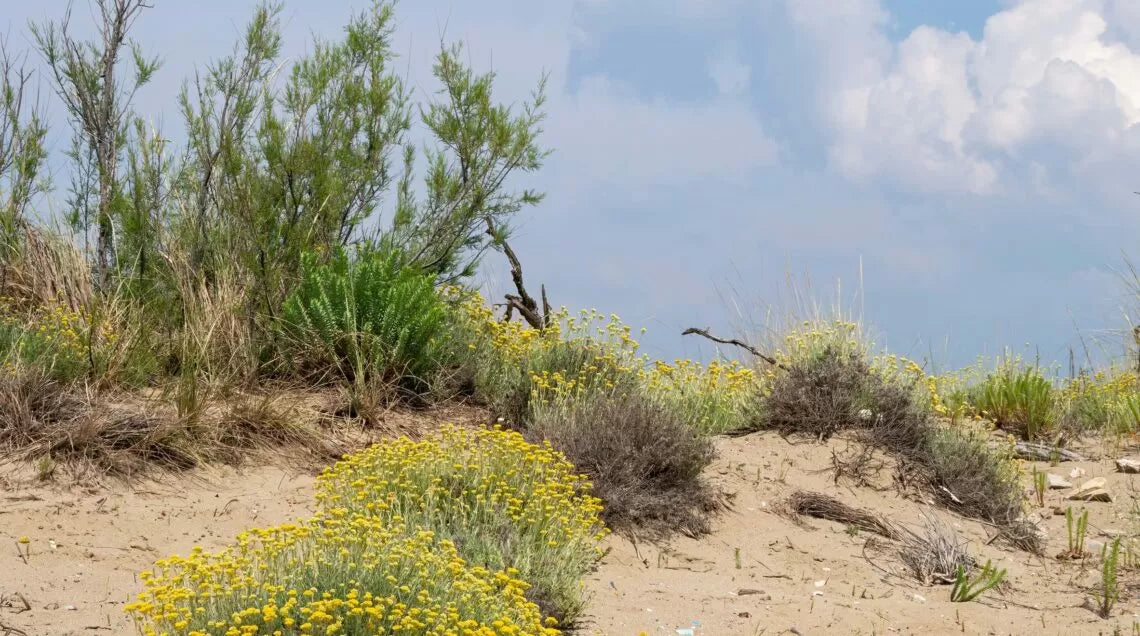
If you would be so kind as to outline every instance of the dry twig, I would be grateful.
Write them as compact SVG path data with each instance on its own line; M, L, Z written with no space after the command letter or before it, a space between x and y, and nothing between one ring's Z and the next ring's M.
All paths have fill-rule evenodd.
M708 328L700 328L690 327L682 332L682 335L689 335L693 334L702 336L717 343L728 344L743 348L755 356L770 364L778 367L782 369L787 370L786 366L775 359L765 354L758 349L747 343L735 338L729 339L725 339L715 336L710 333Z

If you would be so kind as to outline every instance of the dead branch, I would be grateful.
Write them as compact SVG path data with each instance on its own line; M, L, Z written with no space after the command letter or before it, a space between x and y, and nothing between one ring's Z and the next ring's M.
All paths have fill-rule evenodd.
M725 339L714 336L710 333L708 328L700 328L690 327L682 332L682 335L697 334L718 343L734 345L743 348L767 363L787 371L787 367L775 359L766 355L751 345L735 338L731 339Z
M507 305L506 321L510 319L513 310L517 310L527 323L536 329L543 330L548 327L551 319L551 314L544 284L541 288L542 310L539 314L538 304L525 288L521 263L505 239L499 236L489 215L485 220L488 234L501 246L511 265L511 276L518 294L505 294Z
M1082 462L1086 459L1079 454L1071 451L1042 444L1027 442L1018 442L1015 447L1014 451L1016 456L1021 459L1026 459L1038 461L1048 461L1054 459L1061 461L1069 461Z

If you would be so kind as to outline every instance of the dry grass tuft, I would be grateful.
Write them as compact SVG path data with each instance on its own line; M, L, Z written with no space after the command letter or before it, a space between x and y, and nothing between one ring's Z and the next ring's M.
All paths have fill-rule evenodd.
M904 383L893 382L872 371L861 355L826 347L816 356L799 361L776 379L755 427L778 430L783 435L804 435L823 440L848 429L867 450L832 457L837 480L844 475L864 484L886 463L875 461L874 448L886 451L895 461L896 476L901 484L916 484L934 494L941 504L961 514L995 524L1004 543L1038 554L1043 546L1037 527L1025 519L1021 512L1022 495L1016 472L1006 458L990 450L983 439L973 432L942 428L914 401L912 388Z
M7 256L0 264L0 296L15 300L24 308L43 307L62 305L74 312L89 306L92 296L91 271L79 249L63 238L22 222L19 232L20 245L9 245L1 252Z
M900 534L893 524L886 520L869 512L852 507L832 497L818 493L803 491L794 491L786 501L787 511L797 516L807 516L839 523L891 539L899 538Z
M967 542L959 537L956 531L946 523L931 515L923 514L923 527L917 532L909 528L901 528L896 556L914 578L925 585L953 583L959 566L969 570L974 566L974 560L967 552Z
M99 395L83 387L57 383L36 370L25 369L0 375L0 451L30 463L47 459L82 474L85 470L124 478L159 471L182 471L212 460L235 465L265 452L313 463L328 463L344 450L316 426L317 413L306 414L297 408L285 408L272 396L234 396L191 418L179 417L176 407L159 399L148 399L137 394Z

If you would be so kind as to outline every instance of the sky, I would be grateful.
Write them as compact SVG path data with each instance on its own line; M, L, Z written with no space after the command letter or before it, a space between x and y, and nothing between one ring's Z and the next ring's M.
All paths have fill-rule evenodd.
M433 96L431 65L440 42L461 40L476 71L496 71L495 96L508 104L525 100L543 72L549 73L547 118L541 141L554 151L539 174L512 183L545 191L545 202L524 212L512 243L532 289L544 282L553 304L617 314L634 327L648 327L643 350L657 358L710 357L712 344L679 334L692 325L727 334L762 329L768 311L783 315L795 304L791 287L829 307L837 299L879 333L878 343L913 358L932 357L938 368L962 365L1007 347L1047 360L1121 353L1121 337L1135 309L1121 276L1127 258L1140 259L1140 12L1136 0L798 0L522 1L407 0L397 5L396 61L421 100ZM209 61L228 54L253 10L253 2L209 0L189 3L157 0L135 25L135 39L165 62L154 81L137 95L134 108L175 140L181 135L175 97L182 82ZM284 15L284 55L293 60L310 50L313 36L332 39L364 1L286 0ZM31 48L26 23L61 16L65 0L0 1L0 26L13 50ZM500 255L492 254L480 278L491 295L506 292L510 277ZM55 125L49 140L58 157L70 140L53 95L43 91ZM85 0L75 0L74 23L81 29L92 22ZM66 165L53 159L56 183L66 184Z

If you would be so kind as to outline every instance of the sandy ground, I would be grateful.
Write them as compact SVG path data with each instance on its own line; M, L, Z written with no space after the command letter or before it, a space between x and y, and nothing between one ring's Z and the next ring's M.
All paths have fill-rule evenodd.
M151 566L154 560L170 554L187 554L194 545L219 550L244 528L277 524L304 517L312 511L312 477L271 466L242 470L211 470L137 485L64 489L18 483L0 490L0 635L5 634L5 627L23 630L29 636L136 633L121 608L140 587L135 574ZM18 557L16 539L22 536L31 538L29 557Z
M593 597L581 632L588 634L688 634L700 635L813 634L1133 634L1139 624L1136 588L1126 587L1115 615L1106 621L1082 605L1099 578L1096 558L1082 564L1033 557L986 543L988 527L951 516L925 502L901 497L888 482L882 490L833 483L830 452L844 445L792 444L771 434L719 440L720 459L709 469L709 478L734 495L734 509L718 518L713 534L698 539L678 538L665 545L638 544L612 537L610 553L585 584ZM261 465L242 470L215 469L146 482L83 487L37 484L25 473L0 477L0 636L135 633L120 608L138 588L135 574L164 555L187 552L195 545L218 549L242 529L299 519L311 513L312 474ZM1008 568L1010 586L975 603L951 603L949 586L923 586L904 576L889 554L865 547L869 534L849 532L840 524L812 519L796 522L776 512L787 495L797 489L825 493L898 522L918 526L925 512L946 520L971 542L971 551ZM1135 533L1136 476L1114 472L1112 453L1096 461L1039 466L1065 478L1077 467L1086 473L1074 482L1103 475L1116 501L1110 503L1072 503L1090 510L1089 550L1097 551L1109 535ZM1067 542L1064 518L1045 513L1050 556L1063 551ZM18 556L16 538L31 537L29 557ZM1048 494L1048 506L1069 505L1060 489ZM1130 570L1120 575L1126 584L1138 578Z

